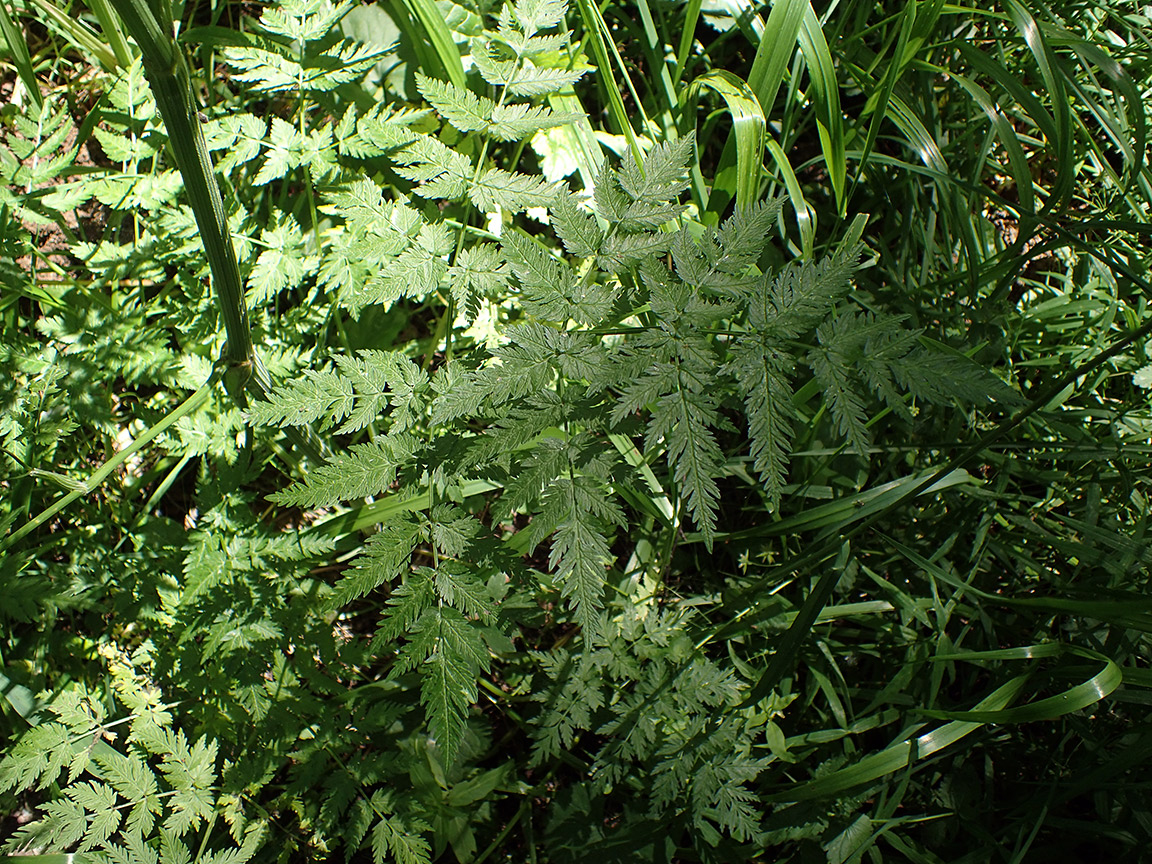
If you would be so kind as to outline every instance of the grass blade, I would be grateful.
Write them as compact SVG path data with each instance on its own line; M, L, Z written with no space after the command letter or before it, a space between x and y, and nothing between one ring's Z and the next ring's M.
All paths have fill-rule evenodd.
M896 46L891 60L879 88L872 91L861 116L872 115L864 145L859 160L856 178L857 184L863 174L879 133L880 125L887 113L887 106L897 82L908 61L913 32L917 29L917 3L913 0L905 8Z
M783 177L784 183L797 218L801 239L802 252L805 257L811 257L814 249L816 228L816 212L806 201L790 161L779 144L769 136L766 142L767 147Z
M609 55L609 46L616 61L619 74L623 78L638 110L644 127L648 128L648 120L639 107L640 102L618 50L612 40L611 33L598 7L589 0L577 0L586 33L591 42L600 74L598 79L606 89L613 118L628 142L629 149L638 166L643 164L643 153L624 104L623 96L612 70L612 65Z
M819 137L839 214L843 216L846 211L846 159L844 143L844 128L834 64L818 18L809 3L804 12L799 37L801 51L808 66L812 89L811 99L817 112Z
M975 731L985 724L977 721L953 721L913 739L909 737L878 752L862 758L859 762L822 777L796 785L789 791L767 796L767 800L774 802L796 802L830 797L900 770L915 760L932 755ZM1018 676L997 689L978 704L975 709L981 712L1000 711L1014 700L1027 681L1027 676Z
M702 0L689 0L685 12L685 18L676 55L676 64L674 73L672 78L674 87L679 87L694 37L702 6Z
M126 446L105 462L74 490L58 500L6 537L0 539L0 551L9 548L17 541L45 523L62 510L81 498L92 493L122 464L183 417L196 410L207 400L219 378L219 367L204 384L175 409L136 437Z
M712 70L696 78L681 97L682 114L687 118L693 118L695 105L701 90L707 88L719 94L726 104L733 121L733 131L736 143L736 194L737 208L750 208L759 198L759 185L766 134L766 120L760 104L748 84L735 75L725 70Z
M422 59L422 68L425 74L449 81L462 89L466 87L466 79L459 51L443 16L432 0L396 0L406 14L398 17L397 24L410 23L413 43ZM430 45L432 53L420 50Z
M117 58L111 48L105 43L101 41L91 28L78 18L74 18L64 13L48 0L29 0L41 12L57 26L64 38L82 53L91 56L108 72L115 72L118 68Z
M783 79L785 70L794 53L801 27L809 5L807 0L779 0L773 5L757 48L749 76L748 85L756 95L760 105L765 112L770 112Z
M1010 659L1030 659L1072 654L1103 662L1104 668L1091 678L1061 693L1014 708L955 712L921 709L917 713L934 718L986 723L1005 724L1050 720L1092 705L1111 694L1122 682L1124 676L1120 667L1112 660L1097 652L1057 643L1026 648L934 656L931 661Z
M1058 172L1045 208L1045 212L1061 208L1072 192L1074 180L1074 165L1071 155L1073 132L1064 84L1064 74L1056 57L1037 22L1025 7L1015 0L1007 0L1007 7L1010 17L1023 38L1036 63L1043 83L1052 105L1055 137L1049 140L1055 148L1055 162Z
M114 12L109 4L109 0L90 0L90 5L100 24L104 35L121 68L126 68L131 65L133 57L132 52L120 28Z
M0 0L0 29L12 55L19 77L39 109L43 106L43 96L34 72L27 43L22 32L17 28L10 14L6 4Z

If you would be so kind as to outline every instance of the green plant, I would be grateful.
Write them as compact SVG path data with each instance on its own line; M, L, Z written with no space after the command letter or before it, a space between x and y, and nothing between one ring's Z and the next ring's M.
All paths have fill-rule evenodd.
M172 716L152 681L138 671L130 659L110 656L110 676L118 701L131 711L123 752L111 746L123 721L106 721L105 700L77 684L62 691L48 707L55 719L39 723L9 754L0 777L0 791L35 786L42 789L54 785L66 767L68 778L62 797L46 806L44 818L27 825L10 838L10 849L76 848L81 852L100 850L107 861L187 861L194 854L199 861L240 862L248 860L263 840L259 829L244 836L234 831L235 842L228 851L206 849L217 816L213 788L218 781L216 747L202 738L191 745L182 731L171 729Z
M1092 854L1140 849L1142 787L1123 781L1149 750L1139 713L1147 688L1146 383L1142 237L1148 221L1136 17L1093 4L992 13L936 4L820 9L779 1L763 19L748 5L595 5L524 0L492 8L420 1L358 7L292 0L247 20L233 4L184 10L181 27L160 7L123 3L143 64L99 8L97 27L61 12L28 38L19 74L41 79L44 108L6 119L3 249L35 266L4 270L3 476L1 726L13 741L0 762L1 810L38 809L10 846L120 860L489 859L498 854L531 860L1029 860L1070 832ZM84 123L67 116L82 94L57 87L61 37L109 68ZM22 227L54 224L72 257L38 251ZM239 381L258 352L270 375ZM221 241L202 255L201 225ZM181 186L203 186L189 210Z

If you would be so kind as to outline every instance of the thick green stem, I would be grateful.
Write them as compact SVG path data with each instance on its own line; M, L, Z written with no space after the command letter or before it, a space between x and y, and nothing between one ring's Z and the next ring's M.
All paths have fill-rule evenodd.
M190 74L181 50L173 38L170 22L159 22L144 0L110 0L141 49L143 66L167 130L173 157L182 176L211 271L227 336L227 362L231 365L251 364L254 354L241 275L229 232L221 195L217 185L192 94Z
M224 355L229 392L241 407L245 405L244 389L259 399L266 399L271 389L271 378L254 350L241 276L221 196L202 131L198 109L194 99L190 73L182 51L172 33L170 15L161 20L152 6L143 0L110 0L139 46L144 69L168 133L171 150L191 204L208 261L227 338ZM313 458L322 459L326 449L310 428L302 431L289 430L289 437ZM154 5L165 8L163 0Z

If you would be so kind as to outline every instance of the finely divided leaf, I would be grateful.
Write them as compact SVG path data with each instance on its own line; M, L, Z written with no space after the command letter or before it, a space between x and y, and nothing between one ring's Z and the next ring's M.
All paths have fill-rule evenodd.
M428 77L417 71L416 76L417 88L421 94L453 127L462 132L482 131L488 129L492 124L492 118L496 103L489 99L480 97L468 90L460 88L451 83Z
M749 306L749 322L752 328L777 339L794 339L816 326L850 290L852 276L856 269L859 256L859 248L853 248L815 262L810 261L789 263L772 279L765 277Z
M338 355L335 359L337 369L306 370L302 378L293 379L274 389L269 399L252 405L248 413L249 421L261 425L308 425L323 419L322 429L344 420L335 433L344 434L358 431L376 420L390 404L394 407L392 418L396 431L404 431L410 425L419 406L413 404L415 396L427 387L427 376L411 360L389 352L365 350L354 356Z
M562 194L557 199L551 211L552 222L568 253L581 258L593 257L598 253L604 240L604 235L592 214L581 207L578 198L572 194Z
M505 4L505 10L511 5L512 15L522 31L526 34L533 35L543 30L548 29L560 23L563 19L568 7L568 0L516 0L515 4Z
M643 160L642 168L632 159L623 159L619 171L620 187L635 200L651 204L670 202L688 187L687 169L693 152L694 136L689 135L681 138L669 140L655 145Z
M492 120L489 132L496 139L502 141L520 141L530 137L538 131L575 122L579 119L579 115L568 113L556 113L546 106L533 106L522 103L511 103L496 106L492 114Z
M468 191L471 200L481 211L490 212L498 208L513 213L536 207L549 207L559 194L557 187L538 176L507 172L501 169L493 168L484 172Z
M469 711L477 696L476 677L480 670L487 670L489 663L488 652L478 630L454 608L442 606L427 611L418 622L412 645L428 649L422 669L421 700L428 712L429 726L447 765L453 763L464 735Z
M269 496L269 500L279 504L306 508L332 506L343 501L379 494L387 490L395 480L399 470L410 463L424 443L408 433L379 438L369 443L353 446L348 453L339 454L324 465L311 471L304 480L285 490Z
M412 555L418 543L425 538L421 525L415 519L407 519L396 524L386 525L370 537L361 556L356 559L356 565L352 571L337 582L328 603L328 608L334 610L341 608L354 600L367 595L381 585L397 581L409 567Z
M778 510L787 468L787 463L792 437L792 421L795 416L792 387L787 376L794 364L791 356L754 339L743 339L734 346L733 357L724 369L735 377L743 394L748 420L754 469L763 479L770 509Z
M419 823L413 825L404 823L394 817L386 817L377 822L372 830L373 864L385 864L386 857L390 852L397 864L430 864L430 848L428 842L417 832L428 827Z
M447 272L447 276L453 297L462 306L474 297L497 295L507 285L510 272L509 266L501 255L498 247L489 243L481 243L463 249Z
M706 546L710 551L714 540L719 491L715 478L720 475L724 457L710 428L717 420L715 404L707 394L684 387L658 400L648 427L646 451L658 440L663 440L667 448L667 457L673 468L674 477L696 525L703 537Z
M848 438L851 449L858 454L866 454L868 445L867 414L863 400L850 369L844 363L842 357L823 345L809 352L808 360L818 381L825 400L837 425L837 431Z
M602 607L606 570L614 561L604 529L604 521L594 514L587 504L599 491L588 487L596 485L583 478L555 480L544 499L545 510L558 506L563 508L563 518L556 524L549 556L549 567L555 571L555 579L561 586L563 595L572 599L574 614L590 639L598 635L598 610Z

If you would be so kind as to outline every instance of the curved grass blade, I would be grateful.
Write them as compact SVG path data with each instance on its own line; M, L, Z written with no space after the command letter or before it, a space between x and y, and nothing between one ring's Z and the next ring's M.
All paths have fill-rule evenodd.
M975 71L992 79L1013 98L1049 142L1055 141L1058 136L1056 122L1034 93L1001 65L997 63L982 50L966 42L957 42L952 45L969 64L973 66Z
M929 756L951 745L985 725L982 721L953 721L913 739L910 737L864 758L852 765L822 777L799 784L787 791L766 796L765 800L775 803L797 802L832 797L900 770L916 760ZM982 712L1001 710L1010 704L1020 692L1027 680L1027 676L1020 675L998 688L975 707Z
M1109 136L1124 156L1130 176L1129 187L1136 182L1144 164L1147 139L1147 124L1143 99L1133 79L1124 68L1098 46L1088 42L1074 40L1069 46L1086 67L1090 65L1101 71L1112 84L1112 100L1117 101L1121 97L1128 111L1116 110L1111 116L1102 111L1097 117L1109 132ZM1131 130L1131 141L1120 132ZM1101 94L1106 95L1106 88L1100 88ZM1117 134L1111 134L1114 127Z
M1087 707L1108 696L1122 683L1124 675L1120 667L1111 659L1097 652L1066 644L1051 643L1023 648L931 656L931 661L1036 659L1071 654L1102 662L1105 668L1091 678L1059 694L1013 708L953 712L918 708L916 713L933 718L983 723L1008 724L1052 719Z
M975 263L980 259L977 253L979 245L975 236L973 222L968 216L967 207L959 194L956 179L936 141L910 106L894 93L889 100L888 115L924 164L935 173L942 203L941 210L948 219L948 223L958 236L970 265L968 269L971 288L975 292L977 277Z
M694 109L701 90L707 88L717 93L724 101L733 120L733 131L736 143L736 199L738 208L750 208L759 198L759 183L765 146L766 120L760 104L748 84L735 75L725 70L711 70L693 80L680 99L682 114L687 118L694 117Z
M796 215L801 238L802 253L806 258L813 255L817 219L815 210L807 203L790 162L780 145L773 138L767 137L766 145L782 176Z
M984 591L968 583L889 536L884 536L885 543L933 579L979 598L985 602L1018 608L1033 608L1044 612L1091 618L1115 626L1145 632L1152 632L1152 601L1141 595L1135 595L1122 600L1099 600L1053 597L1016 597ZM1005 649L1013 652L1021 649Z
M1008 169L1015 184L1022 216L1035 214L1035 200L1032 177L1027 158L1014 127L984 88L962 75L951 73L945 73L966 90L991 122L998 138L1004 148L1008 158ZM1025 231L1021 230L1017 241L1021 246L1028 238Z

